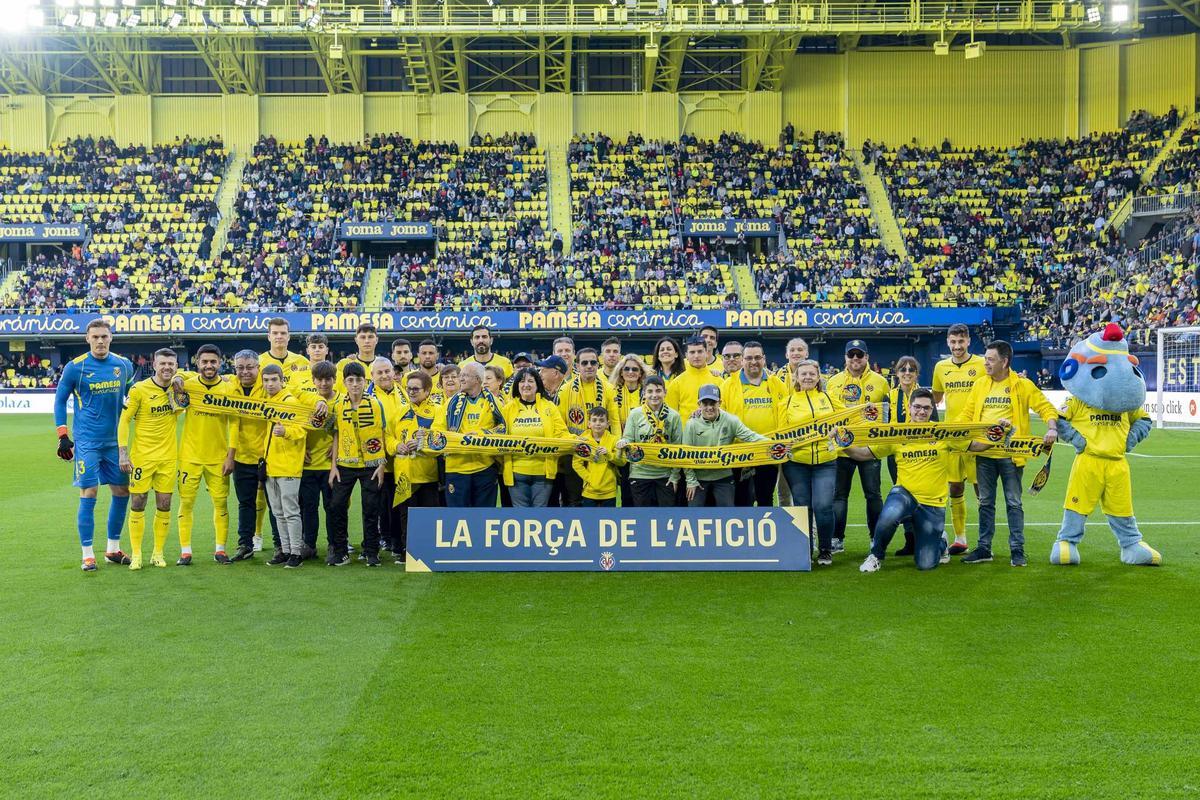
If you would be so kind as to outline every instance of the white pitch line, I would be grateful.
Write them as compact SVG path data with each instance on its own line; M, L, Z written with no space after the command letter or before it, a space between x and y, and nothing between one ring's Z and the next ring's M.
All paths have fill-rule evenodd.
M1132 452L1125 455L1141 458L1166 459L1196 459L1200 458L1200 455L1163 455L1145 454Z
M665 564L708 563L712 564L729 563L779 563L780 559L729 558L731 559L620 559L618 563L629 564Z
M1200 522L1172 521L1145 521L1138 519L1137 526L1200 526ZM1026 522L1023 527L1061 527L1061 522ZM1108 521L1091 521L1084 523L1089 526L1108 526ZM850 523L846 527L867 528L866 523ZM1008 527L1007 521L996 520L996 527ZM978 523L970 522L967 527L978 528Z
M487 559L455 560L435 559L433 563L444 564L591 564L594 560L582 559L577 559L573 560L565 559L515 559L509 560Z

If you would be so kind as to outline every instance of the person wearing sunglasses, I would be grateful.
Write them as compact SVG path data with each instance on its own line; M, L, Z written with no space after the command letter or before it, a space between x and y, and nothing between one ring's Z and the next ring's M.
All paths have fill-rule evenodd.
M578 374L566 381L557 393L557 403L566 425L569 436L578 437L587 432L591 408L598 407L606 409L610 431L616 436L620 435L614 385L598 376L600 361L596 348L586 347L579 350L575 355ZM571 454L560 458L555 488L550 500L550 506L577 507L582 501L583 481L574 469Z
M848 500L855 473L859 475L867 507L866 512L869 532L874 530L882 507L880 465L877 460L857 461L847 457L838 457L834 500L835 528L831 549L835 553L843 551L848 512ZM868 403L881 403L887 398L889 386L883 376L869 368L869 351L864 340L854 339L847 343L845 349L845 369L828 380L826 388L829 394L837 398L844 407L849 408Z

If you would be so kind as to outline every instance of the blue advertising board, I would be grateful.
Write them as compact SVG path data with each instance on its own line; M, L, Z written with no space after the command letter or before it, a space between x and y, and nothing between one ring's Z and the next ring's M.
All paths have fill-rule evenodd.
M67 223L55 223L51 224L33 223L15 223L11 224L0 224L0 243L16 242L21 243L59 243L85 241L88 236L88 230L85 224Z
M373 324L380 333L467 333L478 324L499 332L563 331L576 333L615 332L691 332L709 324L721 330L796 330L883 331L926 328L937 329L959 322L974 326L993 320L991 307L927 308L848 307L844 308L793 308L695 311L681 310L473 311L451 312L415 311L360 312L214 313L138 312L31 315L0 313L0 337L18 337L82 334L91 320L102 317L109 321L115 334L229 335L266 332L268 320L279 316L287 320L293 333L353 333L361 322Z
M740 233L748 238L774 237L778 235L778 227L776 221L769 219L684 219L682 225L683 235L687 237L702 238L736 238Z
M395 222L379 221L377 222L342 222L339 227L339 237L344 240L385 241L424 240L433 240L436 236L432 222L414 221L401 221Z
M802 507L754 508L673 509L670 514L651 508L412 508L409 513L406 569L411 572L482 571L803 571L811 570L810 537L807 509Z

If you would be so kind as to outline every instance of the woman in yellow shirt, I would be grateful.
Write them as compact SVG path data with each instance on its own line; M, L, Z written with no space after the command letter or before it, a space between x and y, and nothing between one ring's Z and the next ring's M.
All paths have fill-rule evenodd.
M626 355L617 365L615 373L615 402L619 418L619 430L624 432L626 423L632 411L642 404L642 389L645 379L650 373L644 361L636 355ZM631 466L626 464L620 467L620 494L623 506L635 506L629 475Z
M514 377L512 399L504 406L503 413L508 433L515 436L562 438L569 436L556 404L549 400L537 370L528 367L518 371ZM503 481L510 488L513 507L545 507L548 503L558 468L558 455L517 455L505 457Z
M818 537L818 565L832 565L832 542L835 526L833 499L835 490L837 454L823 441L793 448L790 460L783 465L783 475L789 486L793 504L810 508L810 526L815 525ZM820 388L820 370L818 361L807 359L798 363L794 370L791 392L785 400L777 404L779 428L794 427L832 413L842 408L841 400Z
M416 507L437 507L441 505L441 497L438 490L439 476L439 462L437 456L420 452L420 447L438 413L438 405L431 399L432 381L429 375L419 369L407 374L403 380L408 402L394 420L389 419L386 435L386 451L394 455L393 471L396 478L396 506L393 510L391 536L396 564L405 563L409 509ZM407 480L407 486L401 486Z

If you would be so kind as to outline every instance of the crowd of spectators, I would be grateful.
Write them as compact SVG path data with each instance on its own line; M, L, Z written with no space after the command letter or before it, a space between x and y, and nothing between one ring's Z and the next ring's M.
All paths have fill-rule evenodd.
M1200 191L1200 117L1194 117L1182 133L1174 151L1160 165L1146 191L1150 194L1173 194Z
M92 235L87 241L55 249L43 247L0 301L0 307L47 310L134 308L181 305L181 279L192 264L208 259L218 217L215 199L228 156L219 139L184 139L157 146L118 146L112 139L87 137L70 140L39 154L0 150L0 223L84 223Z
M0 388L42 388L55 386L62 367L54 368L49 359L44 359L33 353L11 352L7 354L0 352Z

